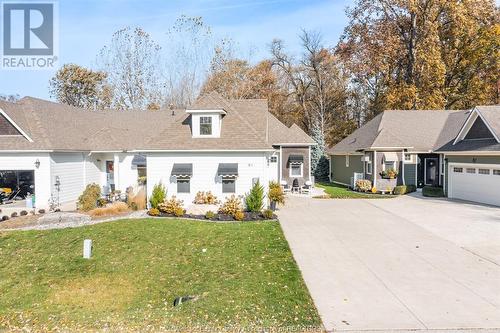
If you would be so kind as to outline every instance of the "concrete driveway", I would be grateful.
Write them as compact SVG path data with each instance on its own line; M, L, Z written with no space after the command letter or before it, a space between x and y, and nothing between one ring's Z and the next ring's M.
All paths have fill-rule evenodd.
M327 330L367 331L412 330L487 329L492 332L500 332L500 209L496 208L438 199L426 199L415 196L405 196L393 199L347 200L329 200L298 198L290 198L286 206L278 214L287 239Z

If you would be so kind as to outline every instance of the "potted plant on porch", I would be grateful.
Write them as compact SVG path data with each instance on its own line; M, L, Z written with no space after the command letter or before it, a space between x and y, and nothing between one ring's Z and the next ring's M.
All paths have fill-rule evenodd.
M270 182L269 184L269 188L268 197L270 201L270 209L274 211L276 210L277 203L278 204L284 204L285 202L285 196L283 190L278 182Z
M380 176L384 179L394 179L398 176L398 172L392 168L381 172L380 171Z

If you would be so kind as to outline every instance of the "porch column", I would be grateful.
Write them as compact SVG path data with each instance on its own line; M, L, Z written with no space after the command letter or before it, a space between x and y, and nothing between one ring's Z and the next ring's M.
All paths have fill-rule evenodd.
M120 155L117 153L115 153L114 156L114 170L113 172L114 176L115 190L119 190L120 188L120 179L119 175L120 161Z

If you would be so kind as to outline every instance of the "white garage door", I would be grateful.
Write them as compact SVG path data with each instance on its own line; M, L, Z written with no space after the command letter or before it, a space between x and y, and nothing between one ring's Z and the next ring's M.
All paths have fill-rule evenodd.
M449 171L449 197L500 206L500 165L457 164L450 164Z

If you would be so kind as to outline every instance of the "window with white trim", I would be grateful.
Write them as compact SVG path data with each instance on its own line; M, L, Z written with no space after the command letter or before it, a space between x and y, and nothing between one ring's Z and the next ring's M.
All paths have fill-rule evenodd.
M292 177L303 177L303 165L302 163L298 164L299 163L295 163L290 165L290 169L289 176Z
M493 175L497 175L500 176L500 170L495 170L497 169L493 170Z
M453 170L453 172L457 173L461 173L463 172L463 168L459 167L454 167Z
M366 173L368 174L372 174L373 170L373 166L371 161L367 161L369 162L366 162Z
M346 155L345 158L345 166L348 167L349 167L349 155Z
M486 169L480 168L478 172L479 174L484 175L490 175L490 169Z
M212 117L208 116L201 116L200 119L200 135L212 135Z
M384 169L384 171L387 171L391 169L394 170L396 170L396 162L392 161L385 161L383 165Z

